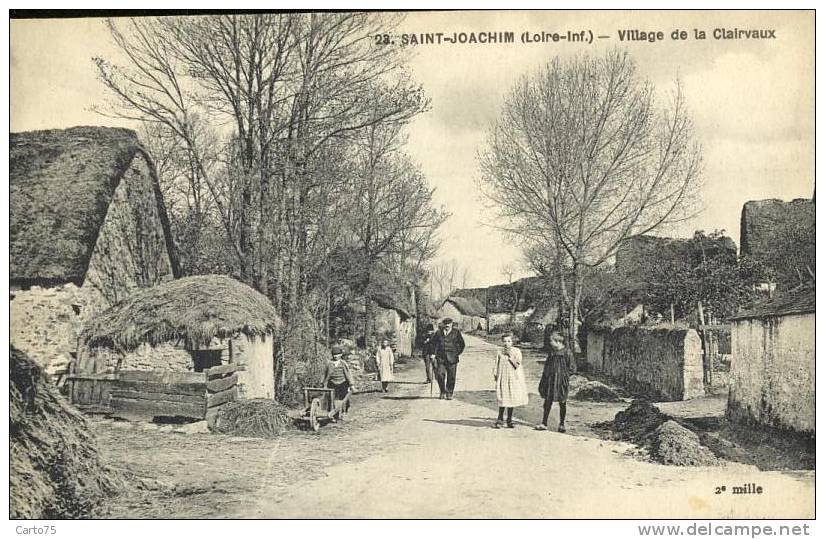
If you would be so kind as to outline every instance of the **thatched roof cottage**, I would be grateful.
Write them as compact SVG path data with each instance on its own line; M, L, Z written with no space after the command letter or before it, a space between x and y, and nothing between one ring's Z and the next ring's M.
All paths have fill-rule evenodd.
M444 301L439 309L438 314L441 319L450 318L454 321L455 326L464 331L474 331L485 326L485 309L483 305L475 299L471 298L450 296Z
M241 398L273 398L275 390L274 367L275 337L283 325L270 301L263 295L237 280L221 275L206 275L181 278L139 291L114 305L91 320L81 335L82 349L77 371L86 374L126 371L202 372L223 365L236 365L244 368L237 374Z
M123 129L92 127L77 127L72 129L40 131L10 134L10 218L9 232L11 309L11 342L54 375L64 371L76 349L78 332L89 317L137 290L178 276L179 270L168 219L153 164L134 132Z

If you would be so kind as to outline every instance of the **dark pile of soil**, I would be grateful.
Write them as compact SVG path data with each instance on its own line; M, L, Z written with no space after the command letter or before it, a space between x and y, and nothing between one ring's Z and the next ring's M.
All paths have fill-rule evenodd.
M643 446L649 435L669 418L650 402L641 400L634 400L628 408L617 413L613 421L605 426L616 435L615 439L633 442Z
M276 437L292 426L293 421L289 414L289 409L274 400L266 399L254 399L227 403L220 409L210 429L223 434L245 437L272 438Z
M688 466L703 466L716 465L719 461L709 449L702 445L697 434L667 416L651 403L643 400L634 400L628 408L617 413L613 421L595 426L606 431L607 436L612 439L631 442L645 449L651 460L667 465Z
M590 381L579 388L571 397L572 399L582 401L605 402L620 402L623 400L616 391L603 383L596 381Z
M10 482L10 519L82 518L89 515L104 498L126 489L126 484L121 476L103 464L97 449L97 442L83 416L68 403L48 381L40 368L22 352L10 346L9 376Z
M655 460L663 464L679 466L709 466L718 465L720 462L708 448L702 445L697 434L672 420L668 420L657 428L650 437L651 457Z

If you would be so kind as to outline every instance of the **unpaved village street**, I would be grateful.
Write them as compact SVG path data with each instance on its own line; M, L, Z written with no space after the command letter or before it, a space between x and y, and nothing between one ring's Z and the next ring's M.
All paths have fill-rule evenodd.
M379 441L372 448L374 455L360 463L329 466L321 479L293 484L284 489L264 488L253 511L242 516L259 517L435 517L447 518L470 517L490 518L505 517L543 518L562 517L811 517L814 510L813 472L797 478L775 472L761 472L749 466L730 465L708 472L707 468L678 468L637 461L622 455L625 445L577 436L532 430L538 415L537 404L518 416L520 423L515 429L492 430L493 410L462 398L477 392L490 392L493 346L474 336L466 336L468 346L460 362L456 400L416 399L404 419L381 430L382 438L394 441L391 450L383 451ZM763 487L764 495L714 495L715 485L738 485L752 481ZM575 406L568 411L571 425L576 426ZM788 499L787 493L799 493L797 499ZM550 425L556 425L555 413Z
M516 429L491 429L496 410L491 374L494 346L475 336L466 335L467 348L461 358L454 401L431 398L428 384L396 384L389 395L373 394L356 395L356 406L347 422L322 427L320 435L293 431L275 440L238 439L212 434L141 434L123 429L120 434L147 441L145 446L133 446L128 456L109 454L112 462L144 474L156 469L156 479L175 486L148 493L144 500L109 507L108 517L353 518L503 518L650 517L661 518L806 518L814 515L814 471L761 471L754 466L732 463L710 468L664 466L633 458L631 444L602 440L589 429L588 424L609 419L627 404L569 402L567 435L554 432L559 417L554 407L549 433L532 430L540 415L539 397L532 392L530 406L516 410ZM422 382L424 372L419 361L400 370L399 381ZM534 393L540 368L533 357L527 367L529 389ZM732 487L750 483L763 487L762 494L732 494ZM169 452L153 447L153 440L177 440L178 450ZM717 486L727 486L723 494L714 494ZM105 447L116 440L103 438Z

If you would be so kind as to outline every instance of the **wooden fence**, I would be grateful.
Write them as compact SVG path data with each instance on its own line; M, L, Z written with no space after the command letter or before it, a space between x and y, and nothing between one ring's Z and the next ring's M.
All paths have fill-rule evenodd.
M108 413L115 416L133 419L151 419L155 417L179 417L191 419L212 419L222 405L237 400L238 371L244 368L236 365L221 365L202 372L127 371L103 374L72 374L68 380L68 391L71 402L86 412Z

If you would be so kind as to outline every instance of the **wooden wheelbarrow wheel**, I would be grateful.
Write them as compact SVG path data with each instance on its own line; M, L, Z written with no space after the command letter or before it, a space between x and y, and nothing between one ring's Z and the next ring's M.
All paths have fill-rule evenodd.
M310 405L309 414L309 424L313 431L318 432L320 428L320 420L322 413L322 404L320 398L313 398Z

